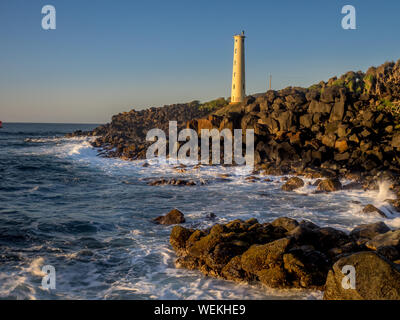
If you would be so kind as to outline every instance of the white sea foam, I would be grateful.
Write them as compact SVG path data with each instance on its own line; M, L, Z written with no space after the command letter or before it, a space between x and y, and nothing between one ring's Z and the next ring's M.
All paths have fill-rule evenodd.
M378 195L377 196L377 200L382 202L387 200L388 199L396 199L396 197L394 193L390 190L390 182L383 180L378 183L379 189Z
M315 188L310 184L316 179L305 179L306 185L293 193L285 193L280 190L282 184L281 177L257 175L258 181L250 182L245 179L252 173L245 167L203 166L188 166L177 172L177 166L169 165L165 159L157 165L150 160L150 167L142 167L146 160L136 161L126 161L99 157L87 138L63 138L42 146L29 147L23 152L35 152L55 156L119 179L127 193L134 192L142 179L169 176L201 179L211 182L201 187L187 187L164 186L156 190L172 191L173 197L166 200L165 204L173 203L183 204L188 226L202 228L239 218L244 220L255 217L261 222L271 221L280 216L286 216L301 220L309 220L322 226L329 226L349 232L358 224L383 221L393 228L400 227L400 216L392 213L389 219L361 214L363 206L371 203L383 210L390 210L386 200L393 196L387 183L381 182L379 191L346 190L328 194L314 194ZM263 287L236 283L202 276L200 272L175 268L175 255L168 244L169 229L161 229L154 231L152 226L145 228L141 225L133 225L126 236L136 242L129 250L120 250L117 257L109 257L108 246L104 253L95 250L93 259L87 259L84 280L77 280L82 271L79 264L80 252L57 253L57 258L64 258L67 263L72 265L60 284L64 289L64 296L71 298L89 297L101 299L106 298L203 299L322 299L321 291L289 290L275 290ZM123 274L115 272L117 277L105 284L96 273L96 267L100 263L106 265L112 259L120 260L124 270ZM39 276L43 260L37 258L23 271L35 277ZM12 293L15 288L8 286L2 286L5 296ZM154 187L148 187L149 197L154 197ZM211 211L217 215L215 219L205 218ZM35 291L28 291L27 297L35 297ZM131 212L131 217L136 220L138 212ZM201 203L195 198L207 195ZM21 283L26 283L26 278L20 278ZM108 243L113 239L108 237L104 241ZM108 272L114 275L114 266ZM272 181L266 182L266 177ZM195 204L191 204L192 198Z

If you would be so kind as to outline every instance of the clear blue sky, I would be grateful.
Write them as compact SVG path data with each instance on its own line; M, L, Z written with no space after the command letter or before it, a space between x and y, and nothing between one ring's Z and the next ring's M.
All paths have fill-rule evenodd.
M73 0L0 0L0 121L101 123L109 121L113 114L128 110L194 100L206 101L222 96L228 97L230 93L233 46L233 34L246 30L246 58L247 94L266 91L268 74L273 74L273 88L278 89L291 85L307 86L351 70L366 70L369 66L400 58L400 1L396 0L323 0L286 0L272 1L198 0L170 1L100 0L93 1ZM54 5L57 11L57 30L44 32L41 27L41 7L47 4ZM341 25L341 7L347 4L355 5L357 12L357 30L342 30Z

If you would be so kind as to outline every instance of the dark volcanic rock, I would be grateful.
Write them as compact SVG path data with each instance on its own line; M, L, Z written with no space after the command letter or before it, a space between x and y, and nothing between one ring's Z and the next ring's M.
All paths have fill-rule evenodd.
M328 178L330 179L325 179L320 182L317 187L317 191L322 192L329 192L338 191L342 189L342 185L339 180L340 179L334 178Z
M158 179L148 182L148 185L153 186L167 185L186 186L193 186L197 185L195 181L191 180L183 179L178 179L172 178L170 179Z
M173 210L168 213L168 214L164 216L160 216L154 219L153 221L159 224L166 225L178 224L186 222L185 221L184 214L180 211L177 209L173 209Z
M299 223L293 219L282 217L270 223L260 224L255 218L246 221L235 220L226 224L217 224L206 230L196 230L188 229L178 226L174 227L171 233L170 242L179 257L176 262L177 266L192 269L198 269L206 275L237 281L258 281L270 287L283 288L312 288L323 289L329 271L335 263L348 256L368 248L359 245L354 241L360 236L370 236L377 232L384 232L384 225L369 227L373 231L368 231L366 226L359 226L350 236L343 232L329 227L321 228L311 222L303 221ZM381 255L393 260L399 258L399 249L396 241L397 233L393 235L388 232L373 238L380 244L377 252ZM384 239L375 239L386 234L390 234Z
M397 231L389 231L383 234L380 234L376 236L367 242L366 245L369 248L373 250L377 250L381 247L392 246L400 249L400 230L395 230Z
M176 121L178 130L184 129L187 125L187 122L197 118L201 118L206 116L215 111L214 107L219 108L228 103L222 98L205 105L201 105L197 100L189 103L177 104L156 108L150 108L145 110L124 112L113 116L111 122L105 125L99 127L90 132L76 132L67 136L83 136L81 135L95 136L96 138L92 145L97 148L104 148L103 156L112 157L119 157L125 159L145 159L147 148L152 143L146 142L146 136L148 131L154 128L161 129L168 135L169 121Z
M392 263L378 254L371 252L361 252L342 258L336 262L328 275L326 283L326 288L324 294L324 299L329 300L400 300L400 275L399 266ZM342 283L344 276L341 269L345 266L354 266L355 270L355 289L344 289Z
M308 88L290 87L277 91L269 91L265 93L247 97L243 103L231 107L225 99L219 99L203 105L197 101L138 111L134 110L113 116L110 123L99 127L90 132L77 132L73 135L84 135L95 136L94 147L102 149L101 156L120 157L124 159L145 159L147 149L151 143L146 141L146 135L149 130L155 128L161 129L168 135L169 121L177 121L178 130L190 128L199 132L203 129L255 129L255 157L256 165L273 167L275 172L300 173L307 167L322 172L325 178L328 171L330 177L339 177L343 174L358 171L364 178L375 175L382 171L389 171L393 173L396 184L400 186L400 158L397 154L400 149L400 117L399 113L400 97L400 62L383 64L377 68L370 68L367 73L357 72L349 72L338 78L333 78L326 82L321 82Z
M390 229L385 223L381 222L376 222L378 223L366 224L365 224L358 226L351 231L350 236L351 236L357 239L362 238L371 239L380 234L383 234L389 231L390 231Z
M304 181L301 179L297 177L292 177L282 186L282 190L287 191L292 191L296 189L300 188L304 186Z
M296 220L286 217L281 217L279 218L278 218L271 223L274 227L280 227L284 228L288 232L296 228L299 224Z
M370 215L378 215L384 217L386 217L385 213L380 210L374 206L370 204L369 204L363 208L362 213Z

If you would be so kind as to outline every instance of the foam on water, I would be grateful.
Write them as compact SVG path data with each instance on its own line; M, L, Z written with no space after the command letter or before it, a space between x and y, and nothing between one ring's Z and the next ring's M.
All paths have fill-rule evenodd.
M315 187L311 186L313 179L305 179L306 185L295 192L281 192L281 177L256 176L259 180L251 181L245 180L251 173L244 167L207 166L179 168L170 165L165 161L160 164L143 167L144 161L127 161L99 157L87 138L52 138L40 137L26 141L23 146L10 150L14 157L19 157L23 160L29 156L32 162L47 162L39 168L54 167L48 177L48 182L42 178L34 179L25 192L17 191L4 201L10 205L7 212L24 212L18 220L9 215L0 215L6 223L18 223L15 230L28 230L30 235L26 240L34 243L20 248L14 240L2 254L9 259L0 269L0 297L37 298L140 299L320 299L323 295L320 291L291 290L275 290L257 285L240 284L204 276L200 272L175 268L176 257L168 242L171 228L151 223L151 219L177 207L185 213L187 227L202 228L239 218L244 220L255 217L261 222L271 221L278 217L287 216L299 220L306 219L322 226L331 226L348 232L358 224L383 221L391 227L400 227L400 216L393 212L389 219L361 214L362 208L367 204L372 204L383 210L391 210L386 200L393 197L386 182L381 182L379 191L341 191L329 194L314 194ZM169 177L205 180L205 185L188 187L168 186L149 187L146 182L151 178L156 178ZM55 265L57 272L57 291L51 292L40 289L42 264ZM213 219L209 213L213 213L217 216Z

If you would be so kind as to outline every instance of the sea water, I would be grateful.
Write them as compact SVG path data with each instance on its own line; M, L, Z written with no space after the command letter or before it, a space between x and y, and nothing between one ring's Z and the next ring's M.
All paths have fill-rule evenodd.
M400 227L400 219L397 213L392 214L385 200L393 197L386 182L381 182L380 191L343 191L327 194L314 194L308 179L306 186L294 192L281 191L282 177L269 177L259 176L260 180L253 182L246 180L250 173L242 167L213 166L196 168L190 167L182 171L166 164L143 167L143 161L126 161L99 157L90 144L90 138L64 138L65 134L72 131L93 129L96 125L40 124L5 124L0 131L0 298L7 299L320 299L323 295L320 291L298 290L274 290L261 285L252 285L205 277L200 272L175 268L176 255L169 244L169 235L172 227L156 225L150 221L176 207L186 215L185 227L202 228L236 219L256 218L261 222L268 222L284 215L299 220L309 220L321 226L330 226L348 232L359 224L383 221L391 227ZM148 186L148 180L170 177L206 182L196 186ZM43 265L55 266L57 287L53 290L42 288ZM373 204L389 214L389 219L367 216L360 213L365 204Z

